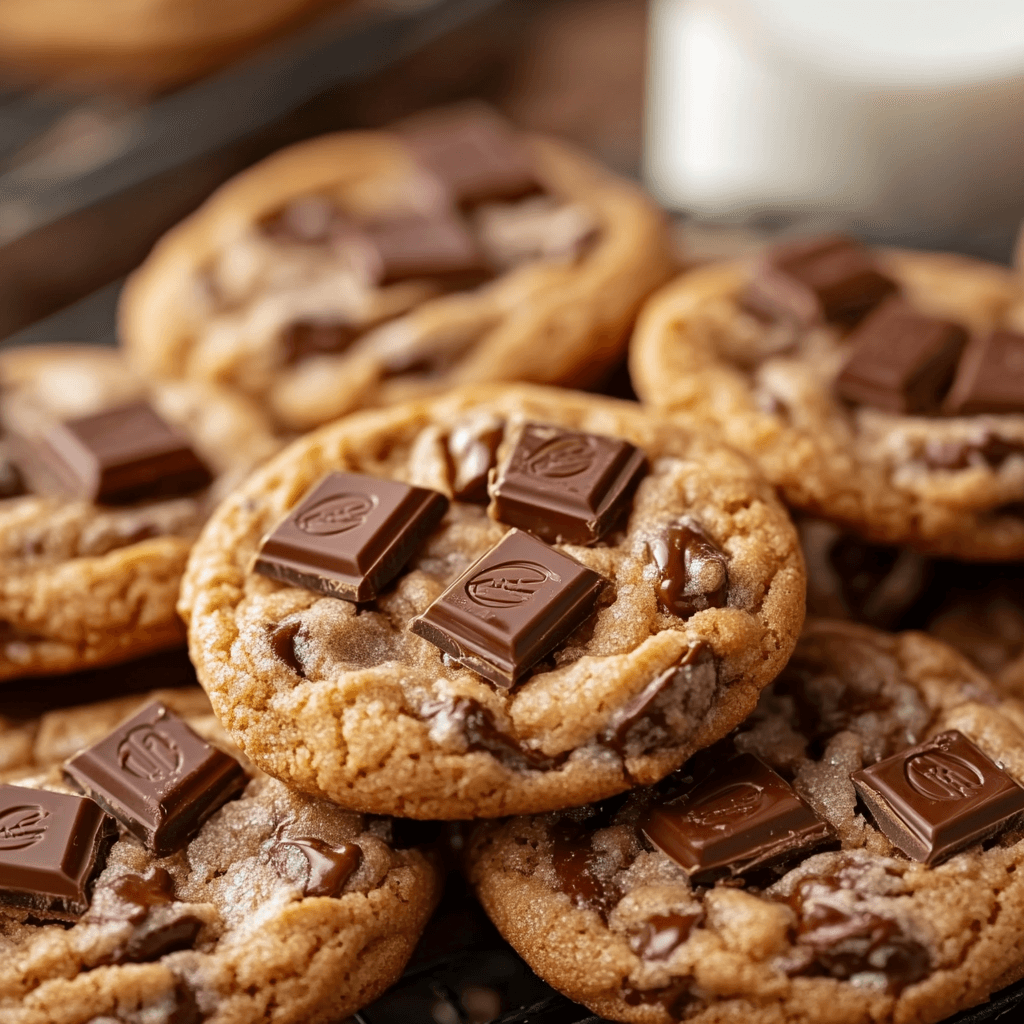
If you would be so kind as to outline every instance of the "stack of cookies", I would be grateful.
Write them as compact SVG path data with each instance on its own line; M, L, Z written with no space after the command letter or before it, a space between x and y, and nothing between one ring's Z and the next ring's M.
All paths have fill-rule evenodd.
M746 264L704 267L668 283L674 264L661 215L639 191L560 143L519 133L487 110L472 106L423 117L387 132L326 137L282 152L235 179L161 242L127 287L120 317L125 354L66 346L0 356L4 457L0 771L0 1017L15 1024L339 1022L396 981L439 898L445 865L457 864L500 932L547 983L611 1021L938 1022L1023 975L1024 706L951 646L921 632L885 632L865 609L883 604L901 557L929 580L933 557L1004 560L1024 555L1024 419L1024 338L1013 333L1019 290L1010 272L946 257L870 252L841 237L787 245ZM897 552L860 604L847 600L839 548ZM598 385L623 356L638 312L629 360L641 404L565 388ZM803 622L809 589L836 597L830 618ZM187 629L188 659L172 651Z

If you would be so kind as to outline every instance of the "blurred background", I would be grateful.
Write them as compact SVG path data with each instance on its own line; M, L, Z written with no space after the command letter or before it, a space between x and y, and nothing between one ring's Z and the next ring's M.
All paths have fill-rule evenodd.
M1024 5L1017 0L635 0L268 0L244 5L221 0L0 0L0 339L35 340L73 329L75 338L110 339L116 282L141 260L157 237L233 173L284 144L331 129L380 126L417 109L468 96L485 97L522 125L568 137L620 171L641 178L677 219L678 237L691 260L742 250L773 233L840 225L871 241L945 248L1008 262L1024 205ZM77 302L69 317L17 332Z

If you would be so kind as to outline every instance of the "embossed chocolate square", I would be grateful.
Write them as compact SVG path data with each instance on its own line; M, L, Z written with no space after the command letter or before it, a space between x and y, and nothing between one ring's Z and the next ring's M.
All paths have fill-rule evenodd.
M534 423L526 424L506 463L500 467L491 488L490 514L501 522L524 529L551 543L590 544L596 542L623 518L646 467L646 453L624 440Z
M961 732L954 730L939 734L931 740L851 774L853 784L883 833L911 859L933 865L1009 826L1024 812L1024 789Z
M15 454L19 467L36 489L70 495L108 504L122 504L142 500L177 496L198 490L210 484L212 474L191 448L189 440L181 430L168 424L146 403L139 402L57 424L43 435L30 441L17 441Z
M88 909L91 880L102 870L106 854L117 833L113 820L91 799L75 795L3 784L0 788L0 907L42 918L73 921Z
M443 516L450 502L441 493L395 481L355 473L333 472L322 479L262 542L253 563L254 571L289 584L355 602L371 601L395 578Z
M750 870L777 862L795 853L808 851L833 839L830 829L781 776L753 754L743 754L731 760L682 797L652 808L639 824L651 842L688 872L693 882L703 884L724 876L739 876Z
M224 802L239 793L246 783L246 775L236 760L203 740L186 723L159 702L153 702L97 743L74 756L65 766L65 775L159 856L164 856L181 847Z
M742 301L754 311L774 317L790 318L805 327L820 321L853 324L885 298L897 290L896 284L877 267L869 251L854 240L840 235L822 237L781 244L770 249L760 261Z
M520 530L510 530L494 548L475 563L411 623L411 629L449 655L453 660L501 687L510 689L529 669L571 634L590 615L604 579L596 572Z
M868 405L898 414L918 414L937 411L953 380L960 355L967 341L967 330L955 323L923 315L898 297L886 302L869 316L849 338L852 351L837 380L837 391L847 400Z

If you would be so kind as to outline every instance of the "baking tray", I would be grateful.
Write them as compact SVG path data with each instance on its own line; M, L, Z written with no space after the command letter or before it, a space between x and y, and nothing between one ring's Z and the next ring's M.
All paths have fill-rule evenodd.
M113 282L141 262L155 240L234 173L284 145L333 129L377 126L419 108L485 92L529 19L529 9L508 0L392 0L391 4L355 5L358 17L347 8L207 79L144 104L104 96L80 99L44 93L0 93L0 339Z

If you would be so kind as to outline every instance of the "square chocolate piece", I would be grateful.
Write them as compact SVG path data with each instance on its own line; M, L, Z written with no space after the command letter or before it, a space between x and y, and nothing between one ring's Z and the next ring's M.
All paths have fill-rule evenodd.
M833 839L831 831L783 778L753 754L743 754L731 760L682 797L653 808L639 824L649 840L688 872L693 882L703 885L723 876L737 876L755 868L774 863L796 853L804 853Z
M897 290L897 285L877 268L869 251L853 240L840 234L774 246L760 261L744 298L744 303L757 312L783 319L791 319L804 326L824 321L853 324L885 298Z
M84 914L89 904L91 880L102 870L106 855L117 834L115 822L91 799L75 795L3 784L0 788L0 906L35 917L72 921Z
M937 411L955 375L958 360L968 338L967 331L960 325L920 314L901 298L892 298L868 316L849 338L852 351L837 380L837 390L843 398L898 414L918 414Z
M379 222L362 227L353 239L359 273L368 281L378 286L414 278L441 278L461 284L477 283L487 276L488 267L484 254L476 240L464 224L455 217L409 217Z
M505 201L514 200L537 190L537 180L530 156L518 132L496 112L481 104L466 104L458 108L414 117L399 126L399 134L417 162L443 184L456 203L468 205L489 201Z
M965 847L981 841L1012 823L1024 810L1024 789L958 730L938 734L934 739L851 774L856 790L873 815L880 830L911 859L931 865L948 858Z
M194 452L186 435L178 428L168 425L146 402L137 402L97 414L62 422L38 438L17 445L17 462L25 475L39 490L69 495L108 504L119 504L177 496L198 490L208 485L212 478L210 472Z
M385 479L347 472L333 472L322 479L263 541L252 567L256 572L306 589L355 602L371 601L394 579L444 515L450 502L439 492Z
M973 336L960 360L958 371L945 403L944 410L949 415L971 415L985 413L1024 413L1024 336L1010 331L1001 330Z
M153 702L97 743L74 756L65 764L65 775L116 818L158 856L165 856L183 846L224 802L241 791L248 780L238 761L204 741L186 723L159 702Z
M551 543L591 544L597 541L621 520L646 469L646 454L625 440L531 423L525 426L506 464L500 468L490 490L492 516L501 522L524 529Z
M510 689L533 665L569 636L590 614L603 582L602 576L522 531L510 530L494 548L475 563L411 623L411 629L449 655L453 660L501 687Z

